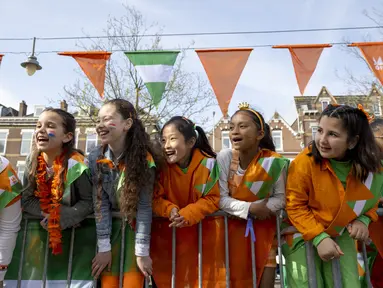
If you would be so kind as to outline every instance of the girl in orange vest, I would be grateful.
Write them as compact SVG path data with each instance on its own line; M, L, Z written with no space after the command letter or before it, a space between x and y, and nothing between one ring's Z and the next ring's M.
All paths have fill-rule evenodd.
M0 155L0 287L3 287L4 276L11 261L14 249L16 244L17 234L20 229L20 224L22 216L21 205L21 192L22 186L14 170L8 160Z
M92 151L89 156L89 163L94 185L94 198L98 252L92 263L92 275L97 278L101 275L101 286L108 288L118 287L121 280L124 288L141 288L144 284L144 276L149 277L152 273L152 261L150 255L150 245L152 214L152 196L156 172L155 155L150 142L149 136L145 131L145 127L138 117L136 109L129 101L122 99L113 99L104 103L98 114L98 122L96 130L101 139L101 146ZM112 218L112 212L120 212L122 219ZM122 272L120 270L121 252L123 248L123 263ZM125 248L122 247L123 232L125 238L124 244ZM123 280L119 277L121 272L123 273Z
M220 198L218 184L219 170L215 159L216 155L211 148L203 129L184 117L177 116L170 119L164 126L161 132L163 149L167 160L167 167L162 171L160 179L160 189L156 192L153 204L153 210L156 215L164 218L157 218L153 220L151 248L153 261L153 278L159 288L167 288L171 286L172 272L172 228L176 227L176 272L175 277L176 287L198 287L198 229L197 224L207 216L217 211ZM203 287L223 287L224 283L216 282L216 273L220 273L215 265L216 261L216 253L220 253L216 248L216 221L210 217L202 222L202 232L203 270L202 281Z
M322 113L319 119L318 131L313 142L297 156L290 166L286 190L286 210L290 221L297 230L283 247L287 272L287 282L289 287L308 287L308 281L306 254L304 241L312 241L315 248L315 253L314 257L318 287L332 287L333 283L332 272L332 259L340 259L341 276L343 287L360 287L356 245L354 240L365 241L369 238L368 227L371 221L376 221L378 217L376 211L383 184L383 177L378 149L365 112L362 107L356 108L344 105L329 105Z
M251 248L251 241L255 242L256 269L257 287L274 287L276 260L276 245L275 240L276 230L275 213L279 210L284 208L285 202L285 185L288 160L275 152L275 147L270 133L270 129L259 112L249 107L248 103L242 103L231 119L229 134L233 149L222 150L218 155L217 160L220 167L220 190L221 194L220 209L236 217L236 219L230 219L228 224L230 268L230 275L231 287L253 287ZM250 234L247 239L244 234Z

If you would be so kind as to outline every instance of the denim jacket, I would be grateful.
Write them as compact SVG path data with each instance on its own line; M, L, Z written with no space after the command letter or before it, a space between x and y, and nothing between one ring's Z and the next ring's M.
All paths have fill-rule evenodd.
M101 205L100 209L97 209L97 186L98 182L97 175L97 162L98 157L102 152L102 148L98 147L90 153L88 158L93 182L93 198L95 210L98 245L99 252L111 251L111 245L110 240L112 228L112 211L119 212L118 200L115 192L119 179L119 173L115 170L105 168L101 171L102 175L102 190ZM155 173L154 169L150 169L150 174L146 182L148 184L140 190L138 203L137 206L135 248L135 252L136 256L149 256L150 240L152 217L152 195L154 183ZM104 156L106 158L112 160L112 155L110 150L106 149Z

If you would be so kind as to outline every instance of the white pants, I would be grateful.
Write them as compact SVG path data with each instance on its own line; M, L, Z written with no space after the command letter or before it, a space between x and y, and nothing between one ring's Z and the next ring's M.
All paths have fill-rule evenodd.
M0 210L0 265L6 266L10 264L15 246L18 232L20 229L20 224L22 217L21 204L20 200L10 206ZM3 281L7 270L0 270L0 281Z

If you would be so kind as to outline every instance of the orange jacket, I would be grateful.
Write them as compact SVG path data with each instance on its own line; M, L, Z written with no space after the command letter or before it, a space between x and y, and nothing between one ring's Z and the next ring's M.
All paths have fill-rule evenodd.
M155 214L162 217L169 218L171 210L175 208L179 209L179 214L185 218L189 226L195 225L208 215L213 213L218 210L220 195L218 183L218 179L210 179L210 170L201 163L204 159L209 161L214 173L219 173L217 164L215 159L206 157L197 148L193 154L191 162L185 174L177 164L169 165L162 171L159 186L154 196L153 205L153 210ZM213 186L206 194L203 194L204 184L208 183L209 180L214 181ZM220 175L214 175L218 177Z
M343 206L347 205L345 198L346 195L357 195L360 199L357 200L372 199L376 196L376 201L380 197L374 192L371 194L364 184L349 175L347 179L347 192L333 170L328 160L324 160L321 165L314 162L314 158L307 155L311 150L307 147L291 163L288 174L286 193L286 209L289 219L306 241L311 240L323 232L329 233L331 237L337 235L331 235L334 227L333 222L337 217L342 219L342 226L347 221L352 221L357 217L350 208L346 212L338 213ZM377 201L375 206L364 214L358 217L362 222L362 218L368 218L374 221L378 219L377 212Z

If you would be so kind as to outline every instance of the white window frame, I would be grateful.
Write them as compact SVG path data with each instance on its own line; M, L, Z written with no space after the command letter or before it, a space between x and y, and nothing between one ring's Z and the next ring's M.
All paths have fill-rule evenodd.
M16 168L17 166L17 176L23 185L23 183L24 175L26 166L24 165L26 165L26 161L17 161ZM21 174L20 168L23 167L22 176L21 178L20 176L20 172Z
M29 155L32 148L34 133L35 130L33 129L22 129L20 134L21 136L20 150L20 154L21 156L25 156ZM22 153L22 150L23 136L24 133L32 133L31 138L30 144L30 148L28 153Z
M230 140L229 133L229 131L221 131L222 145L222 149L232 148L232 144ZM225 140L227 139L229 142L229 147L225 147L224 143L224 139Z
M315 141L315 134L316 134L318 130L318 126L312 126L311 128L312 132L311 130L312 134L312 140Z
M34 108L34 117L38 117L40 116L42 112L46 107L42 105L35 105ZM39 109L41 109L41 112L39 113L37 113L38 108Z
M276 150L276 151L281 152L283 151L283 134L282 130L273 130L272 133L272 137ZM274 138L280 138L280 145L279 149L276 145L276 141L275 143Z
M321 101L321 105L322 111L326 109L325 108L327 108L328 105L330 105L330 101L326 100L322 100L324 101ZM325 103L327 103L326 107L324 108L324 102Z
M0 129L0 133L6 133L4 147L4 151L2 151L4 152L0 151L0 155L4 155L6 154L7 144L9 132L9 129Z
M87 128L85 132L86 136L86 137L85 154L88 155L90 151L88 153L88 135L96 135L95 142L95 147L97 147L98 143L98 135L95 128Z
M376 116L381 116L382 112L381 114L381 106L379 102L375 102L377 103L373 103L373 108L372 106L373 114ZM375 109L377 106L377 111L375 111Z

